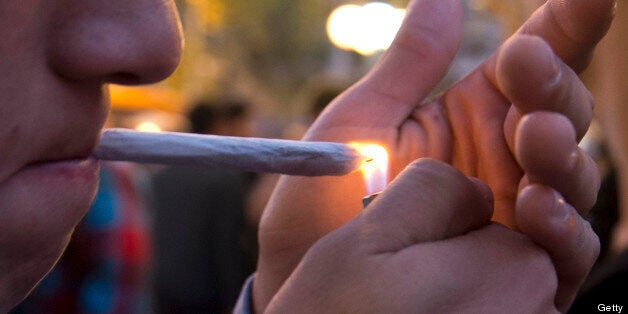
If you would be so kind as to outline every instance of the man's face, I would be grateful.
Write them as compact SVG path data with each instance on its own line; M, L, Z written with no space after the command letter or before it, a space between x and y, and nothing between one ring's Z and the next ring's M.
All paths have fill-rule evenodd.
M97 143L99 132L108 111L107 83L140 84L156 82L166 77L174 70L180 58L182 42L178 18L173 2L166 0L22 0L18 1L2 1L0 9L0 227L8 234L7 228L19 228L18 232L35 232L44 224L59 225L60 232L75 223L88 207L96 188L98 163L88 157ZM9 240L0 235L0 245Z

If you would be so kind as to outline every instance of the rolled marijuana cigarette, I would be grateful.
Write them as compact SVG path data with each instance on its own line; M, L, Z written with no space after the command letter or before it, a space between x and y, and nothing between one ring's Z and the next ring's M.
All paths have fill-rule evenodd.
M346 144L327 142L314 142L272 139L219 136L169 132L151 133L122 129L106 129L102 134L100 141L93 154L97 158L104 160L130 161L134 162L236 169L254 172L276 173L305 176L344 175L358 169L366 157L357 152L354 148Z

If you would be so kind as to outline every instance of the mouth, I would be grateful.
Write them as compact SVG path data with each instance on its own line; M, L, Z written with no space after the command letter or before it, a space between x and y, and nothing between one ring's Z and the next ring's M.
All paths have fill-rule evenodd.
M0 206L9 213L18 212L26 219L31 215L48 215L52 221L59 221L59 226L63 223L73 227L78 220L88 209L98 189L100 163L94 158L85 157L85 154L76 154L58 158L44 159L27 164L0 182Z
M0 183L0 203L8 203L27 208L36 208L57 209L72 208L79 205L87 209L97 190L100 175L100 162L96 159L81 154L57 158L39 160L22 167Z
M35 158L24 167L28 168L44 166L48 165L52 166L54 165L78 163L86 161L92 158L92 154L98 142L99 137L98 135L90 136L88 137L81 137L81 139L75 139L71 141L63 142L59 141L55 142L53 141L49 142L49 146L45 147L34 154Z
M82 146L85 148L79 148L72 151L68 150L65 152L61 150L47 154L43 154L45 157L35 160L25 165L22 170L32 174L42 179L46 178L49 179L56 178L68 181L85 180L93 181L99 167L99 162L92 155L95 144Z
M49 165L52 166L57 164L78 163L86 161L92 157L91 153L72 155L66 157L62 157L48 158L37 160L26 165L25 168L37 167Z
M48 179L55 178L67 181L86 180L94 180L97 176L96 174L99 167L99 161L93 157L87 156L80 156L80 157L46 160L40 161L27 165L23 170L36 176L40 179Z

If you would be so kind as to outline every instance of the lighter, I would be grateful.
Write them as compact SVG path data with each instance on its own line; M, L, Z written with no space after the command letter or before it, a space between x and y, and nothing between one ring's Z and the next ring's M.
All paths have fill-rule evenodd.
M362 200L363 206L365 209L378 195L382 192L377 192L363 198Z

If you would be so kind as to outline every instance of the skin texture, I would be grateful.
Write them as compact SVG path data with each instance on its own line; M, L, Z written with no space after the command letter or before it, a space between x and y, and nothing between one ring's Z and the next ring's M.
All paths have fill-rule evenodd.
M598 184L586 156L573 147L590 121L590 99L571 69L580 70L588 63L589 54L609 24L612 1L551 1L528 22L521 32L543 37L519 36L509 41L481 67L438 98L422 101L444 73L459 44L462 9L458 0L424 0L411 3L409 17L397 40L372 73L337 99L307 133L307 140L364 141L383 143L392 154L392 173L396 176L418 157L432 157L412 164L370 208L352 220L361 210L362 178L357 174L341 178L283 178L263 218L260 235L262 250L255 290L255 304L260 313L288 278L269 310L400 311L430 310L444 306L452 310L505 311L504 300L514 300L526 312L565 310L596 255L597 241L575 210L585 213ZM97 163L86 158L93 149L107 111L106 83L139 84L156 82L173 72L182 50L179 22L170 0L27 0L2 3L0 13L0 72L0 211L0 312L15 306L50 269L62 252L77 222L86 212L96 187ZM554 124L558 131L536 141L537 124ZM562 186L551 182L552 177L563 174L576 175L576 181ZM461 301L450 305L451 296L442 294L454 287L459 287ZM538 151L546 152L559 143L560 148L547 160L536 158ZM526 236L489 222L491 218L531 235ZM354 288L355 294L337 294ZM468 176L480 177L490 188L479 181ZM587 178L594 184L580 185ZM549 177L545 169L556 169ZM585 193L581 200L574 191ZM303 259L305 253L322 238Z
M462 10L458 1L423 1L410 2L407 18L392 46L367 76L336 99L323 113L305 136L305 140L356 141L375 142L384 145L390 153L393 177L416 158L429 157L450 164L468 176L478 177L487 183L494 193L494 221L525 232L547 224L529 217L520 227L515 210L518 192L530 185L549 185L580 214L589 210L599 187L599 179L593 161L575 146L588 127L592 116L592 98L576 74L587 65L594 47L608 29L613 15L614 1L552 0L535 12L519 31L501 46L497 52L474 71L443 94L425 102L428 93L445 72L460 43ZM360 199L365 193L360 174L339 178L314 178L282 177L263 215L260 230L260 257L254 290L255 308L262 311L316 241L348 222L361 211ZM583 264L575 276L562 258L554 258L559 278L578 278L569 282L580 282L588 269ZM558 309L564 310L575 292L574 287L560 280L555 302ZM584 263L590 265L597 253L597 238L587 236ZM551 257L562 255L551 251L556 246L533 237L541 247L549 248ZM540 131L533 126L550 125L548 133ZM320 260L319 270L324 270L331 262ZM555 177L568 176L575 179L556 182ZM583 227L571 226L575 233L582 233ZM546 240L556 239L558 235L552 234Z
M318 241L309 251L267 308L268 313L329 313L432 313L436 312L459 313L553 313L566 310L581 280L593 263L597 252L596 237L584 219L553 189L538 185L530 185L520 195L517 207L517 222L535 237L529 238L490 221L493 199L488 187L478 179L468 178L450 166L431 159L421 159L407 167L373 203L346 225ZM550 255L534 243L537 239L544 244ZM555 272L553 262L561 267Z
M123 1L28 0L3 2L0 9L0 112L0 312L6 312L20 301L50 269L63 251L76 224L87 210L97 187L98 162L88 158L96 143L108 109L107 83L142 84L161 80L171 73L178 63L182 47L182 40L178 19L172 1L158 0Z

